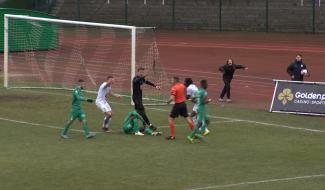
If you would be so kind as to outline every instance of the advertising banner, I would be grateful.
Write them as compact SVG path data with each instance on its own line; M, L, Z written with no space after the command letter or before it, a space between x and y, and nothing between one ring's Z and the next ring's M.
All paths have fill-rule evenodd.
M320 115L325 115L325 83L315 82L304 82L279 80L275 80L275 87L271 105L270 108L270 112L281 112L301 114Z

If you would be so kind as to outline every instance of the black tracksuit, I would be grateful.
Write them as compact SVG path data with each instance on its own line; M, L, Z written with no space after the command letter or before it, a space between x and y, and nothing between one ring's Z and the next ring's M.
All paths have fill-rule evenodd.
M134 103L134 107L137 112L141 115L147 125L150 125L150 122L145 112L145 109L142 102L142 91L141 87L143 84L147 84L152 86L155 87L157 86L155 85L149 81L145 80L145 78L144 77L136 76L133 79L132 84L133 82L133 88L132 99Z
M301 74L301 72L303 69L307 69L306 65L301 61L298 61L296 60L290 64L287 69L287 73L291 76L295 76L292 78L290 78L294 81L303 81L304 79L304 75Z
M230 85L231 81L233 78L234 73L236 69L245 69L246 67L242 65L238 65L234 64L230 65L228 64L226 64L222 66L218 69L223 73L223 75L224 87L220 95L220 98L223 98L227 93L227 98L230 99L230 91L231 87Z

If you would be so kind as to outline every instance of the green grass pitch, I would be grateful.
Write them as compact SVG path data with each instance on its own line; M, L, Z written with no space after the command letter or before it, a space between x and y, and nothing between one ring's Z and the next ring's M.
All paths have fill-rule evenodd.
M63 91L51 91L11 90L0 89L0 185L2 190L102 190L106 189L119 190L147 190L156 189L167 190L206 189L247 190L311 190L323 190L325 186L325 119L321 117L288 115L284 114L271 114L266 111L243 109L230 104L223 106L209 105L208 111L211 116L210 134L204 143L189 144L185 138L189 131L183 119L177 119L176 134L176 141L167 141L163 138L169 134L167 120L170 106L155 107L147 107L147 113L154 124L158 125L165 135L160 137L124 135L121 131L121 124L125 114L133 108L127 104L129 99L116 100L111 98L111 104L114 113L111 125L114 132L110 134L98 133L94 139L85 140L81 131L81 127L77 121L71 128L75 130L70 132L70 139L64 140L59 138L60 130L67 118L71 100L70 93ZM85 103L84 107L91 130L99 132L103 116L94 104Z

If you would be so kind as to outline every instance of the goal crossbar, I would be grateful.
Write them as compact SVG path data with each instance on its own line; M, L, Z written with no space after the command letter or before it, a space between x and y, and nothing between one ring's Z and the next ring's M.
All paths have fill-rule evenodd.
M88 22L78 21L66 20L58 19L46 18L27 16L23 15L19 15L5 14L4 17L7 18L12 18L29 20L42 21L50 22L55 23L60 23L69 24L80 25L93 26L106 27L113 28L128 29L133 30L131 29L135 29L138 27L125 25L110 24L100 23Z

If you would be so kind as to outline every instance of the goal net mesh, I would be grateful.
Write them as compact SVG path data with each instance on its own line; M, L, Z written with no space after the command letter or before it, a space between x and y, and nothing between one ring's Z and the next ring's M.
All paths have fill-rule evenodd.
M13 18L9 17L8 22L8 86L11 88L38 88L61 89L70 89L74 87L79 79L86 80L86 89L92 92L96 92L100 84L105 81L106 77L112 75L115 79L113 86L113 91L127 97L131 97L131 74L132 34L131 29L125 29L112 27L92 26L81 24L73 24ZM152 28L136 28L136 36L135 55L136 59L135 69L142 67L146 69L147 76L146 79L162 87L159 91L149 86L144 86L144 104L159 104L165 102L168 96L169 81L160 60L154 29Z

